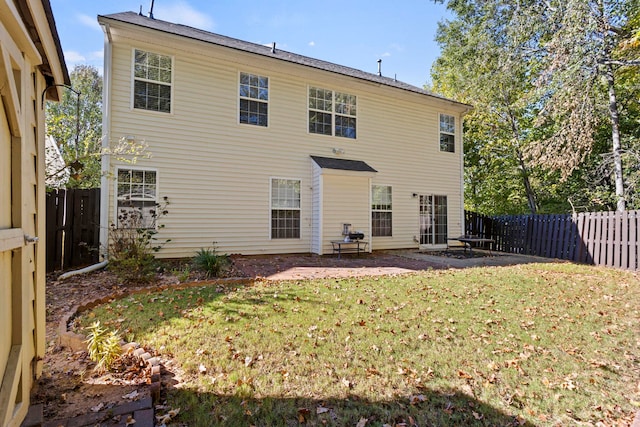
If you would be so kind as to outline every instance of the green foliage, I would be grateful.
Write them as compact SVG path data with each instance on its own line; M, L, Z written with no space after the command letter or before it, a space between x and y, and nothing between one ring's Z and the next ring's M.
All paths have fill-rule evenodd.
M214 246L213 248L203 248L199 250L193 258L193 264L195 268L206 273L207 277L217 277L228 267L229 263L228 255L218 254Z
M622 182L614 172L621 167L628 207L638 206L640 179L640 134L638 104L640 75L637 71L639 15L636 0L551 0L543 2L528 0L515 2L504 0L450 0L445 2L455 17L440 24L437 39L442 51L432 70L433 91L473 105L476 109L465 117L465 199L467 208L488 214L520 213L536 209L542 212L565 212L573 210L606 210L615 208ZM616 150L617 133L612 104L618 108L621 148ZM618 61L614 67L602 65L609 59ZM616 102L609 102L612 93L616 95ZM605 80L610 71L615 79Z
M151 218L145 218L141 210L136 208L123 209L118 216L118 224L112 224L110 228L109 245L108 249L109 257L108 269L114 272L118 277L126 283L142 283L152 281L155 277L158 264L154 256L170 239L159 242L156 236L159 230L165 227L157 222L169 212L165 209L169 203L165 196L163 203L156 203L155 209L150 212Z
M108 371L113 363L121 356L121 348L120 343L121 339L116 331L109 331L105 328L101 326L100 321L96 321L88 327L89 333L86 341L89 356L92 361L96 362L95 370L98 372Z
M102 118L102 90L103 82L102 77L95 67L87 65L77 65L70 74L71 86L75 91L80 92L80 96L70 90L62 89L63 96L61 102L48 102L46 108L46 134L53 137L58 145L64 161L67 166L77 161L77 168L71 171L71 176L67 184L67 188L96 188L100 186L101 170Z

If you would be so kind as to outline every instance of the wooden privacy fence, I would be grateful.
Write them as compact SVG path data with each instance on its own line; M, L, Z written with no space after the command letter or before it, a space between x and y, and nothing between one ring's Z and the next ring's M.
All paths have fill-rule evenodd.
M640 243L639 239L640 221L640 210L620 212L605 212L551 215L516 215L488 217L469 212L465 214L465 233L477 235L495 240L495 250L503 252L530 255L567 260L583 263L634 270L640 269Z
M97 262L99 253L99 220L100 188L95 189L64 189L49 191L46 196L46 268L47 272L92 264Z

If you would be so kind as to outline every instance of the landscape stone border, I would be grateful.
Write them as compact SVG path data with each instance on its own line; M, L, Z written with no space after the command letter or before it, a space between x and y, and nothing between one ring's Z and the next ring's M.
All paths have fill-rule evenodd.
M58 326L58 341L59 345L69 348L74 351L81 351L86 350L86 337L82 335L68 330L69 323L81 313L92 309L99 305L107 303L113 300L124 298L128 296L149 293L159 292L170 289L175 290L180 290L195 287L199 287L217 285L245 285L255 280L255 278L228 278L222 279L181 283L173 285L164 284L155 286L128 288L124 287L109 295L86 301L71 308L61 319Z
M164 284L155 286L120 289L109 295L90 300L73 307L70 311L61 318L58 328L58 339L59 345L69 348L74 352L86 350L86 337L82 335L68 330L69 322L81 313L94 308L99 305L107 303L116 299L121 299L133 295L159 292L170 289L177 290L208 286L223 285L245 285L255 280L248 278L230 278L190 282L171 285ZM123 346L123 352L134 347L133 354L144 362L150 369L150 393L154 405L159 401L161 389L160 359L153 356L135 343L128 343Z

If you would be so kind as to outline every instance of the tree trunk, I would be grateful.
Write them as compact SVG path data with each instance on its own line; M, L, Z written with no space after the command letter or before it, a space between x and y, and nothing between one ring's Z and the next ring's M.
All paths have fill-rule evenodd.
M626 208L626 204L624 184L622 158L621 153L620 130L619 117L615 87L614 74L612 65L607 65L605 69L605 77L607 81L609 97L609 111L612 127L612 150L614 166L615 193L617 200L617 211L623 212Z
M529 179L528 169L524 160L523 154L520 148L520 135L518 122L510 108L508 108L508 114L514 138L514 150L518 161L527 199L528 206L531 214L534 215L537 213L537 204L535 195Z
M529 180L529 174L525 163L523 157L522 152L518 149L516 149L516 153L520 167L522 179L526 194L527 198L528 206L531 214L534 215L537 213L537 204L535 194Z

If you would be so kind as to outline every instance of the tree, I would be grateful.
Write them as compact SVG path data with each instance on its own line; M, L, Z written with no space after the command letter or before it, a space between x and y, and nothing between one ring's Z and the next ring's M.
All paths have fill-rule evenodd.
M563 171L563 179L581 165L585 157L593 149L597 129L603 117L608 116L611 129L611 160L618 211L626 208L626 198L622 158L624 149L621 144L619 100L616 83L617 66L640 65L636 61L617 57L616 52L624 41L632 41L637 34L628 26L628 15L635 0L547 0L541 14L522 17L547 26L547 37L540 46L545 66L541 71L537 83L540 98L544 103L538 122L553 131L533 145L530 154L540 164Z
M536 195L531 180L531 170L525 159L525 150L535 135L530 130L537 105L530 95L534 85L530 78L532 62L523 61L528 49L532 30L517 18L523 7L515 2L472 0L458 0L448 2L448 8L456 12L456 20L440 23L437 38L443 52L432 68L433 90L474 105L475 109L466 119L465 144L465 164L467 184L467 200L487 199L486 191L478 198L475 190L488 175L502 178L511 177L507 185L502 185L499 190L509 190L510 194L503 194L504 207L522 198L517 194L523 192L530 213L537 213ZM520 180L520 191L512 184L515 177ZM473 176L482 170L485 177Z
M552 205L559 206L554 197L565 197L569 203L582 197L584 205L609 205L609 197L603 197L602 189L613 186L618 209L624 209L626 199L633 199L624 188L640 181L638 168L623 169L623 159L635 157L634 166L640 158L632 149L637 138L621 135L629 116L637 118L632 105L625 108L621 95L636 99L637 73L627 73L628 67L638 65L639 13L636 0L521 0L516 2L504 0L449 0L446 6L456 14L452 21L442 23L437 39L442 47L442 54L432 69L435 90L476 105L476 110L469 118L465 132L467 179L479 170L493 164L519 168L530 211L544 198ZM504 190L505 176L513 176L509 171L490 170L489 179ZM602 154L606 139L610 148L607 155ZM485 153L493 158L479 157L477 153ZM592 201L584 200L583 195L591 195ZM609 137L602 131L608 128Z
M77 65L70 74L71 86L74 90L64 90L63 97L60 103L47 103L46 120L46 133L53 137L59 146L66 167L72 168L71 175L66 187L75 188L94 188L100 186L101 167L100 163L102 139L102 78L95 67L84 65Z
M47 178L58 175L63 168L70 171L70 177L66 184L66 188L95 188L101 185L101 159L104 154L114 155L118 160L134 164L139 156L150 157L146 141L128 140L124 137L116 141L110 141L107 148L103 147L102 122L102 78L95 67L87 65L77 65L70 75L71 87L65 89L61 103L47 103L46 118L46 132L57 142L64 164L60 167L48 167Z

